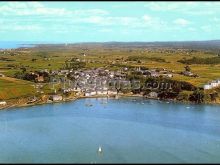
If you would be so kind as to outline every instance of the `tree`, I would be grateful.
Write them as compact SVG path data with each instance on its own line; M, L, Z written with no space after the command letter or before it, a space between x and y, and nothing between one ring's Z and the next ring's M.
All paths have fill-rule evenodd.
M34 62L38 59L33 58L32 61L33 62Z
M218 98L218 94L219 93L215 92L210 94L211 100L212 101L216 101L217 96Z
M24 67L21 68L23 74L24 73L26 72L26 68Z
M24 74L21 72L16 72L14 75L15 78L19 79L23 79L24 78Z
M198 89L194 91L192 95L190 95L190 101L193 101L197 103L202 103L204 100L204 92L205 91L201 90Z

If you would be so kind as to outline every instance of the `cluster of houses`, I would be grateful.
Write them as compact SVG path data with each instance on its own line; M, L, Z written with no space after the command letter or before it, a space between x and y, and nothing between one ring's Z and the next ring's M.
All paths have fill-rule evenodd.
M73 91L79 93L83 93L85 97L86 96L105 95L117 95L119 91L118 89L120 89L120 85L126 86L131 86L131 82L130 81L125 78L127 78L127 74L128 68L124 68L120 70L115 71L111 71L103 68L96 68L98 69L84 70L79 70L75 71L69 70L62 70L58 72L68 76L69 79L74 80L74 83L68 84L62 89L64 93ZM136 67L136 71L140 72L143 76L157 77L161 76L170 78L173 77L173 74L165 69L160 70L154 69L149 70L145 70ZM54 73L52 70L52 74Z
M173 76L173 74L169 71L165 69L157 70L159 69L141 69L139 68L141 67L137 68L137 71L141 73L144 77L149 77L147 76L154 77L163 77L172 78Z
M59 83L63 83L61 90L63 94L66 93L73 92L77 95L91 96L100 95L115 96L119 93L120 85L117 84L121 84L131 86L131 82L127 78L127 73L131 70L126 67L119 70L112 71L105 68L99 68L87 70L79 69L80 70L67 69L55 70L49 71L46 69L39 72L47 72L50 77L54 77L52 81L53 84ZM174 76L171 72L165 69L157 70L159 69L142 69L139 67L135 69L135 70L145 77L159 77L161 76L170 78ZM58 96L56 89L54 89L54 94L48 99L54 101L59 101L63 99L62 96ZM36 75L35 77L36 82L41 83L39 82L44 82L44 74L41 74L33 72L32 74Z
M220 86L220 79L216 79L218 80L214 80L208 83L203 86L204 90L212 89Z
M109 83L113 82L114 83L119 80L124 81L126 81L126 74L123 73L119 71L111 71L101 68L97 68L99 69L83 70L74 71L68 74L70 78L75 80L71 87L63 90L65 91L63 92L74 91L84 93L85 96L104 95L115 95L118 93L117 92L116 88L113 88L113 86L110 87Z

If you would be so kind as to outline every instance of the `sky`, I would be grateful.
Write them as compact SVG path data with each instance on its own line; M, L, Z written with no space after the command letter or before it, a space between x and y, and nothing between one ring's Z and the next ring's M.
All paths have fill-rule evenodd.
M63 1L65 2L33 1L26 2L6 1L0 1L0 41L25 41L60 42L64 43L77 42L97 42L120 41L130 42L131 41L182 41L213 40L220 39L220 2L200 1L187 1L183 2L179 1L174 2L170 1L165 2L147 1L132 1L118 1L100 2L96 1L90 2L80 1L74 2Z

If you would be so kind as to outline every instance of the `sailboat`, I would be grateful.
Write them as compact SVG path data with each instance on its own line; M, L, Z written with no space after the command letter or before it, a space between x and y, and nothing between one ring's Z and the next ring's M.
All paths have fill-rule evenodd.
M102 152L102 148L103 147L99 146L98 151L98 153L102 153L103 151Z
M89 106L94 106L91 104L87 103L84 105Z

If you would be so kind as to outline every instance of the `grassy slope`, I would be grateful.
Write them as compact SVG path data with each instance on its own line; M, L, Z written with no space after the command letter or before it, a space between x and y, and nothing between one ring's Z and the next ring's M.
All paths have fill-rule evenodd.
M22 97L28 96L33 94L35 91L34 87L32 86L33 84L27 81L19 80L11 78L0 78L0 99L9 99L13 98Z

